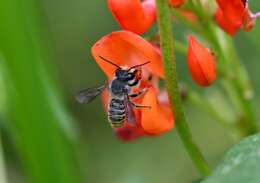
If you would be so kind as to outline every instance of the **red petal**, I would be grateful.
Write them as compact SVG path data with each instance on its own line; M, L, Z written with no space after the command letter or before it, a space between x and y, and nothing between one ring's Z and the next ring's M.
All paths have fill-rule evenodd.
M141 34L147 31L156 19L156 12L155 1L153 0L146 0L141 3L141 1L139 0L108 0L108 4L111 11L113 15L123 29L131 31L138 34Z
M246 11L246 9L243 3L243 1L239 0L217 0L219 7L222 11L224 16L227 20L229 22L234 26L236 27L240 27L242 26Z
M157 135L162 133L168 131L173 128L174 122L173 116L171 110L169 106L162 103L157 99L156 89L154 87L150 87L146 95L144 96L143 103L145 105L150 105L152 109L144 109L142 110L142 114L141 125L145 132L149 134L152 134Z
M143 67L148 70L153 74L158 76L163 77L163 70L161 56L159 52L147 41L141 37L131 32L127 31L117 31L119 32L114 32L103 37L98 41L95 44L92 48L92 54L98 64L107 76L112 79L115 70L115 66L109 64L103 61L99 56L101 56L111 61L120 66L128 66L128 67L149 61L151 62Z
M220 27L227 33L232 36L234 36L236 32L240 29L240 25L238 26L235 25L228 21L229 20L225 18L221 9L219 7L216 12L214 17L215 19L215 20Z
M191 36L188 36L189 43L188 52L188 67L194 81L198 84L202 86L208 86L212 84L215 81L216 77L216 70L215 61L214 57L208 49L204 47L198 42L197 42L195 38Z
M127 124L125 124L125 126L121 128L115 129L114 130L117 136L120 140L127 141L127 142L130 141L136 140L136 139L146 135L143 129L139 126L131 126Z

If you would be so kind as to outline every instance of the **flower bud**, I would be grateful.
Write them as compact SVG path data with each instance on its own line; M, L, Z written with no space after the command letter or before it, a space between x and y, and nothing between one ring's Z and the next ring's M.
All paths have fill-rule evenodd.
M210 85L215 81L216 77L216 70L215 59L214 57L208 48L206 48L202 45L192 36L188 36L189 45L188 50L187 63L188 61L188 67L194 81L201 86L205 87Z

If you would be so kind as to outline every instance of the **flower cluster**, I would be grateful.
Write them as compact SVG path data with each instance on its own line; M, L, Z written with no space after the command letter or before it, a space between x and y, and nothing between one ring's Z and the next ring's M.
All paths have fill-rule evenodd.
M112 14L123 30L110 33L98 40L92 48L92 54L97 63L106 75L109 81L113 79L115 72L115 68L101 60L100 56L105 57L121 67L129 67L150 61L150 63L142 67L141 83L133 90L139 90L145 88L149 88L146 93L134 100L134 102L151 106L150 109L144 108L138 109L134 109L134 114L135 124L133 125L126 121L123 127L113 129L120 139L128 141L146 135L157 135L168 131L174 127L174 118L171 111L167 93L164 88L159 87L159 81L164 79L164 74L159 44L155 44L144 39L140 35L148 31L156 20L156 7L155 0L108 0L108 6ZM216 79L216 67L215 58L211 51L201 43L194 36L187 36L188 43L187 62L188 68L194 82L203 87L210 86ZM216 0L218 7L214 16L216 21L221 28L229 34L233 35L241 28L248 30L252 27L255 20L260 14L251 14L246 0ZM168 0L169 7L178 8L187 2L184 0ZM108 91L104 91L102 95L102 100L106 110L109 102L109 95ZM189 9L187 19L189 20L192 14L192 22L199 21ZM185 10L181 10L185 17Z

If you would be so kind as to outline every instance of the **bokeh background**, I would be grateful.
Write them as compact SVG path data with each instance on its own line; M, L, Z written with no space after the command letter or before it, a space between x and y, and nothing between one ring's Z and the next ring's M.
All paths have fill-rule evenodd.
M144 138L128 143L121 142L116 138L106 120L106 114L99 99L87 105L81 105L75 102L74 96L80 89L97 85L106 81L106 78L91 56L90 49L95 42L104 35L120 29L109 11L105 0L98 1L80 0L75 1L67 0L26 0L22 2L18 0L0 0L0 11L4 11L0 17L0 126L1 130L0 167L0 182L6 183L5 176L8 183L39 182L77 182L81 178L81 182L102 183L187 183L199 177L177 134L175 129L158 137ZM195 139L213 168L224 153L235 141L227 134L225 130L206 114L186 102L185 110ZM260 104L260 81L259 77L260 57L260 22L257 22L253 30L247 33L240 32L235 38L235 45L241 58L248 69L256 90L255 103L254 103L258 121L260 120L260 115L258 111ZM185 56L177 54L179 78L201 92L205 92L195 86L187 72ZM190 32L177 22L173 27L176 38L186 44L185 36ZM250 4L253 11L260 10L260 1L251 0ZM223 98L219 97L215 102L219 104ZM156 31L155 26L151 32ZM43 181L38 181L43 177Z

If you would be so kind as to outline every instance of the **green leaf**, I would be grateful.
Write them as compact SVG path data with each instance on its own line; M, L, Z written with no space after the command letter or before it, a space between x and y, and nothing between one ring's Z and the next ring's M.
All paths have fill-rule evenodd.
M249 137L243 140L238 144L231 148L225 155L223 160L210 177L208 177L203 183L260 183L260 133Z
M5 85L8 109L8 125L10 132L18 151L19 157L22 163L26 179L24 182L39 183L79 183L80 179L79 166L77 161L77 153L74 146L76 136L72 126L73 122L64 105L55 84L54 79L51 73L54 61L53 57L50 53L51 48L47 42L48 37L42 24L40 13L39 4L37 0L5 0L0 2L1 11L0 12L1 31L0 38L0 66L3 70Z

